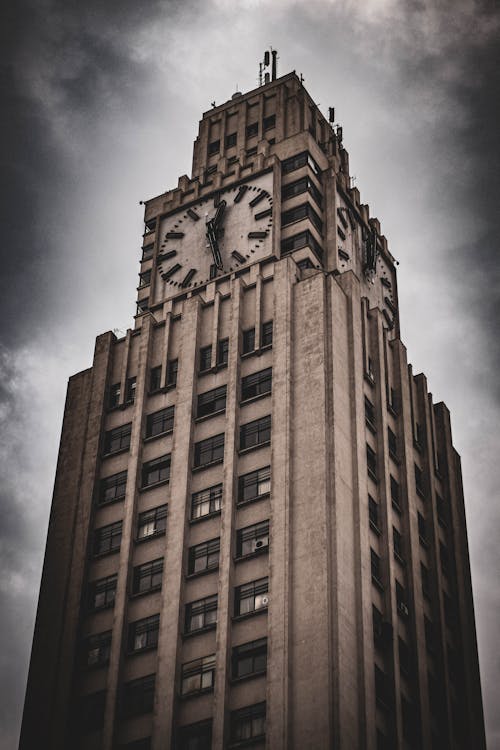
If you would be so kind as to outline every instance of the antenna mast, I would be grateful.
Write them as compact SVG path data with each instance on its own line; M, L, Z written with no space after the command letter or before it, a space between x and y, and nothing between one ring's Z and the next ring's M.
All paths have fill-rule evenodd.
M276 80L277 76L277 66L278 52L271 47L265 51L263 61L259 63L259 86L265 85L272 81Z

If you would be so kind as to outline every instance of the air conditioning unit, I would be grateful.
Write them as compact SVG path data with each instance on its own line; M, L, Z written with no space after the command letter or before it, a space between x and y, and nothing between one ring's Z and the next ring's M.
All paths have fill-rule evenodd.
M409 616L409 611L407 605L403 602L399 602L398 605L398 612L404 616L407 617Z
M267 607L269 603L269 597L268 595L264 595L263 597L262 595L261 601L262 607Z
M257 539L252 542L252 552L255 552L268 546L269 542L269 541L268 537L262 537L258 539Z

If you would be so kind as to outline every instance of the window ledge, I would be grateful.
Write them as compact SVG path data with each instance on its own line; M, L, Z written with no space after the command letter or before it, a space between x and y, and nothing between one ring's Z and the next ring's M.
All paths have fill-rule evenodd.
M369 525L371 530L378 536L382 535L381 534L381 530L380 529L374 522L370 521L369 520Z
M193 466L192 469L192 473L195 473L223 463L223 458L221 458L214 461L198 466Z
M414 438L413 443L414 448L420 453L424 452L423 451L423 446L419 441Z
M219 569L219 565L215 565L217 566L212 566L199 571L196 571L192 573L187 573L185 577L187 581L193 579L218 571Z
M246 560L252 559L261 555L269 552L269 544L261 547L252 552L245 555L237 556L234 557L233 560L235 564L242 562Z
M401 462L400 461L399 457L393 452L389 451L389 456L395 464L399 466Z
M249 358L252 356L260 356L266 352L272 349L272 342L271 344L267 344L258 348L241 354L241 359Z
M245 747L260 743L265 741L265 734L262 734L255 737L236 742L233 742L228 745L229 750L235 750Z
M260 501L258 500L269 499L270 497L270 493L268 492L269 493L264 493L248 499L239 501L238 500L236 504L237 508L242 508L255 502Z
M110 458L110 457L125 453L125 452L129 452L130 448L130 446L126 446L128 447L121 448L117 450L109 452L102 454L102 459Z
M165 479L148 485L141 486L138 490L140 493L165 485L169 484L169 479Z
M399 413L397 409L389 403L388 402L387 408L388 412L393 416L397 418L399 415Z
M258 672L254 672L244 675L237 677L230 677L230 684L237 684L244 681L264 676L267 674L267 669Z
M225 413L226 409L224 408L225 409L220 409L209 414L204 415L195 417L194 421L195 423L199 423L211 418Z
M193 631L185 632L182 634L182 638L185 639L204 633L211 631L216 629L217 623L213 623L211 624Z
M114 608L114 602L99 607L87 609L86 614L89 616L105 611L109 610Z
M429 543L426 539L419 535L419 542L421 546L427 549L429 548Z
M92 555L92 559L98 559L111 555L119 553L120 549L120 547L111 550L107 550L102 552L94 553Z
M157 434L144 437L143 442L146 443L152 442L157 439L169 435L173 434L173 428Z
M233 622L237 622L245 620L249 618L263 613L267 613L269 607L262 607L239 615L235 615L231 618Z
M378 482L377 477L377 476L374 472L369 469L367 471L369 477L376 483Z
M146 536L134 539L134 543L137 544L141 544L143 543L166 535L166 531L164 529L163 531L157 532L154 533Z
M157 649L157 645L150 645L152 646L147 646L139 649L133 650L127 650L126 655L128 657L134 657L146 652L150 652L155 650Z
M165 393L175 389L176 387L176 383L168 383L164 386L159 388L154 389L150 389L147 394L149 396Z
M385 590L383 585L381 581L373 575L371 577L372 582L379 590L383 592Z
M109 507L110 506L120 502L123 502L125 498L125 495L122 495L122 496L114 498L110 500L98 502L100 501L95 501L95 509L98 510L101 508Z
M214 374L228 367L228 363L219 363L221 364L217 364L213 367L208 368L203 370L199 370L198 373L199 376L203 376L207 374Z
M162 587L161 585L159 586L155 586L146 590L142 591L134 592L130 592L129 597L131 599L136 599L146 595L149 594L161 591Z
M397 552L394 552L394 558L398 563L404 567L405 565L406 567L406 562L404 558L400 556Z
M270 446L271 442L270 440L265 442L264 442L241 449L238 450L238 455L245 455L245 454L257 449Z
M402 509L401 507L396 501L392 500L391 503L394 510L400 515L402 515Z
M189 519L189 524L195 524L201 521L216 517L221 515L221 510L217 510L217 511L194 518Z
M271 396L272 392L270 389L268 392L262 393L240 401L240 406L245 406L245 405L253 403L265 397L270 396Z
M424 491L422 489L416 488L416 492L418 496L419 495L424 502L426 500L426 496Z
M374 423L365 418L365 423L367 428L375 435L376 435L377 431Z
M211 687L195 691L185 694L179 693L178 695L179 699L183 701L198 697L198 696L213 692L214 690L214 686Z
M366 382L367 382L373 387L375 384L375 377L367 372L364 373L364 378Z

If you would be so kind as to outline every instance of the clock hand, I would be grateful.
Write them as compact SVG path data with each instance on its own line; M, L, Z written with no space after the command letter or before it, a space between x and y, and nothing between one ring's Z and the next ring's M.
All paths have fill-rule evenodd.
M208 240L212 253L215 265L218 269L222 269L222 261L220 252L217 240L217 233L214 224L213 220L208 220L207 225L206 236Z

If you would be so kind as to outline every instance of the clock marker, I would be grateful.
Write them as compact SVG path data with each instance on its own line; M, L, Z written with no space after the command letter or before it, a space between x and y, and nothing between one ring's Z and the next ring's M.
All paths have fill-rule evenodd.
M236 203L240 202L248 188L248 186L246 185L241 185L234 199L234 203Z
M271 208L257 214L255 214L254 219L257 221L272 215L272 210Z
M262 239L266 237L267 237L267 231L253 231L248 233L248 238L251 239Z
M177 251L176 250L172 250L170 251L165 253L158 256L158 262L162 262L168 260L177 255Z
M238 251L234 250L231 254L239 263L244 263L246 260Z
M183 232L167 232L165 236L166 239L181 239L185 236Z
M166 271L162 273L162 278L165 280L169 279L178 271L182 268L182 264L176 264Z
M264 198L268 197L268 193L264 191L260 191L249 203L250 206L253 207L263 200Z
M198 221L200 218L199 214L193 209L189 209L188 208L187 213L194 221Z
M391 285L392 286L390 281L384 277L381 277L381 282L386 288L391 289Z
M191 280L198 270L193 268L188 271L188 272L181 283L181 286L186 287L184 286L188 286Z

